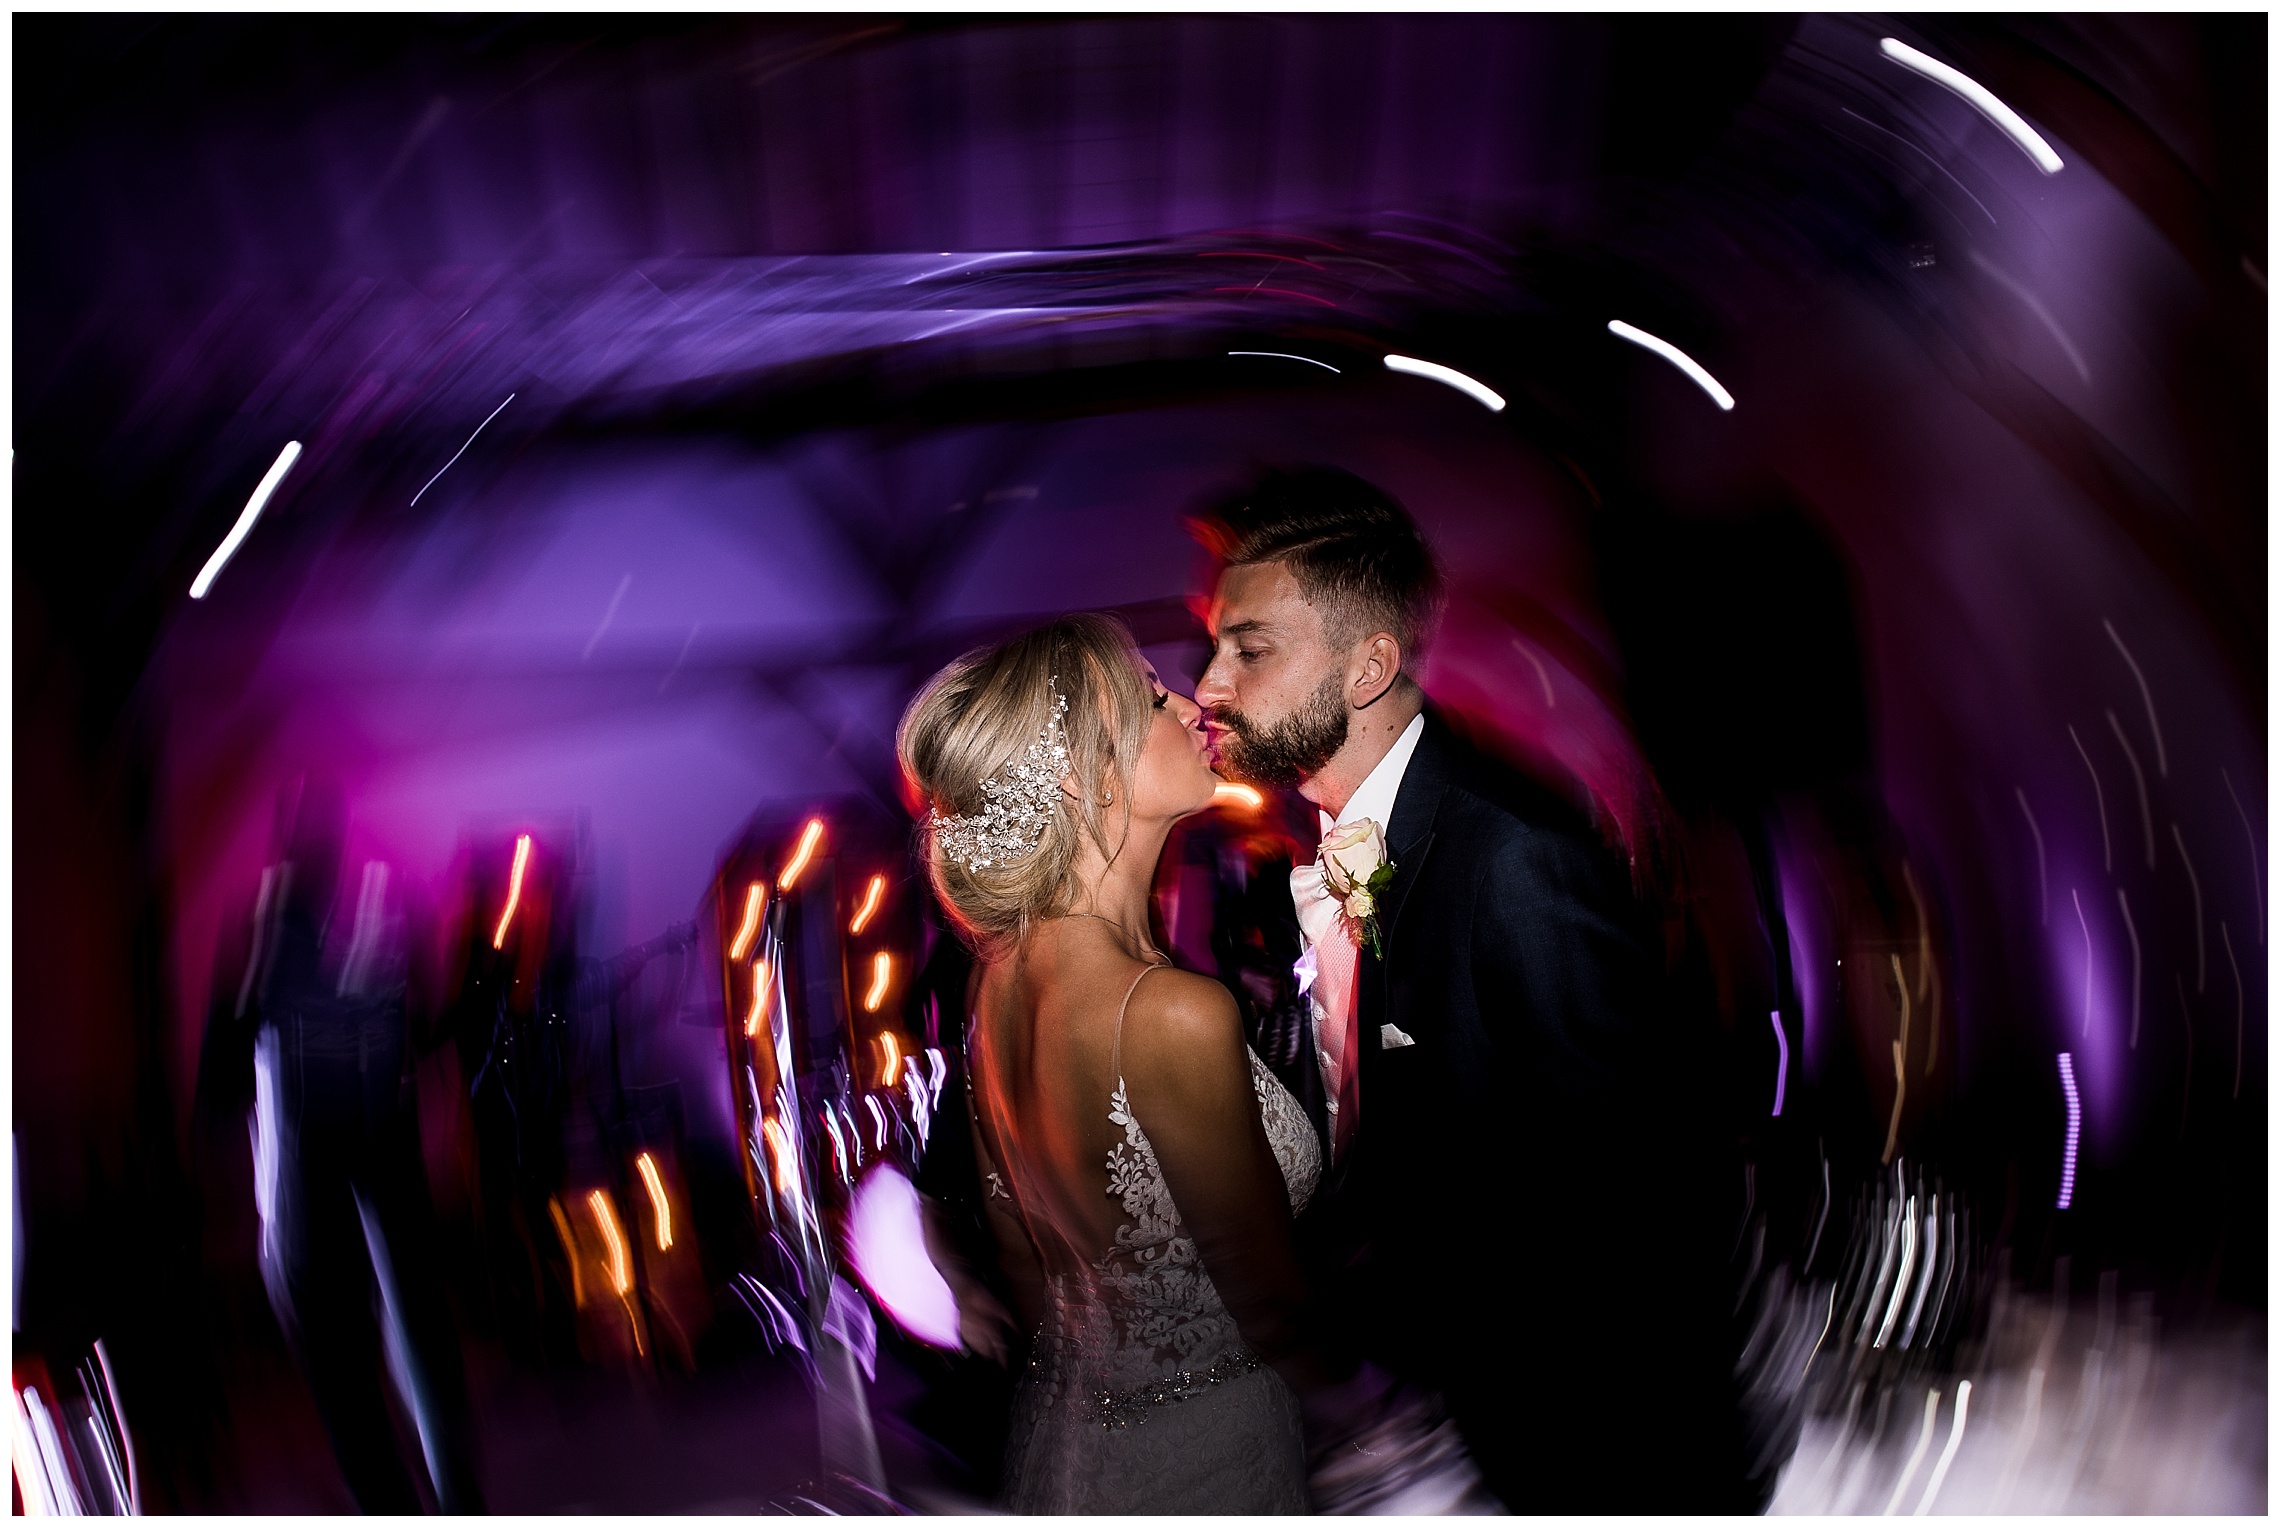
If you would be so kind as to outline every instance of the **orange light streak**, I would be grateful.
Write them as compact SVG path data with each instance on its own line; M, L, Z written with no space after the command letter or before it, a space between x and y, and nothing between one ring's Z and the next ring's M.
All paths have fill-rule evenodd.
M530 834L518 835L511 872L508 898L494 935L493 946L495 950L502 949L507 932L517 907L531 851L532 841Z
M896 1083L901 1067L901 1061L898 1042L894 1034L890 1031L881 1033L880 1042L885 1061L882 1073L881 1087L891 1087Z
M589 1203L600 1226L609 1249L611 1278L614 1291L622 1298L631 1288L630 1267L626 1242L620 1230L611 1200L603 1190L595 1189L588 1194Z
M780 1193L792 1193L796 1180L796 1166L792 1159L788 1135L778 1121L770 1119L764 1122L763 1129L773 1163L776 1190Z
M652 1156L644 1151L637 1157L636 1166L651 1199L656 1223L659 1252L669 1251L673 1244L670 1207L662 1181Z
M749 886L741 924L728 952L730 961L742 961L758 931L765 904L765 889L763 883L755 881Z
M754 994L745 1029L747 1037L758 1036L766 1019L772 993L771 975L768 960L762 959L754 963Z
M891 956L882 950L874 956L872 982L864 1000L863 1007L866 1012L877 1012L887 993L892 970Z
M569 1261L573 1287L574 1304L582 1309L585 1304L585 1294L580 1267L580 1251L572 1229L558 1201L550 1196L548 1203L548 1209Z
M1239 806L1247 810L1256 810L1264 804L1264 797L1255 787L1236 783L1221 783L1215 787L1214 804Z
M822 837L824 823L817 817L806 824L792 859L779 877L778 886L780 891L789 891L810 861Z
M883 874L873 876L869 881L864 898L850 925L849 934L860 935L882 903L886 888L886 879Z

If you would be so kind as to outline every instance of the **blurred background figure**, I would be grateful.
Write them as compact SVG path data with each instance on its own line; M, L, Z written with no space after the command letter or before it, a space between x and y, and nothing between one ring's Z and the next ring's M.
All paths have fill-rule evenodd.
M312 772L287 783L278 793L274 859L264 870L251 913L252 943L233 997L217 1004L204 1056L207 1106L221 1116L248 1097L262 1274L274 1309L309 1385L356 1505L368 1513L481 1512L458 1344L444 1305L409 1083L412 938L403 894L384 860L367 859L344 881L345 802L338 781ZM399 1449L389 1405L391 1383L413 1424L424 1464L425 1499Z

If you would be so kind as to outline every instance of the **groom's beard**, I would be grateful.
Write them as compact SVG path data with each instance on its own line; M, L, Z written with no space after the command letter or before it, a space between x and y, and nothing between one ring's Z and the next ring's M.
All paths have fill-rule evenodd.
M1269 789L1293 789L1320 770L1341 749L1348 735L1349 713L1343 698L1343 674L1332 673L1308 700L1280 722L1264 727L1232 708L1216 708L1208 719L1228 730L1219 753L1223 771Z

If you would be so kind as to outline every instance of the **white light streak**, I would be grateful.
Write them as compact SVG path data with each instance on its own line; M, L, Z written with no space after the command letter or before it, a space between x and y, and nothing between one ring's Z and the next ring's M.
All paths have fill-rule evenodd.
M1308 357L1289 353L1247 350L1232 350L1226 353L1232 357L1261 357L1286 359L1305 363L1342 375L1341 369Z
M1389 353L1383 360L1387 369L1436 381L1467 394L1493 412L1501 412L1506 406L1504 398L1480 382L1451 368L1435 363Z
M2058 1053L2057 1063L2066 1103L2067 1121L2064 1143L2060 1185L2055 1207L2060 1210L2070 1209L2074 1189L2081 1120L2081 1106L2070 1053Z
M1923 1422L1918 1440L1906 1463L1882 1515L1895 1515L1901 1501L1929 1449L1931 1439L1935 1430L1940 1394L1936 1389L1928 1392Z
M1917 1255L1918 1239L1915 1198L1911 1194L1906 1201L1899 1223L1902 1249L1888 1304L1872 1346L1880 1350L1887 1345L1899 1316L1901 1306L1910 1288Z
M2037 133L2010 107L1979 83L1954 68L1888 36L1879 43L1884 56L1957 95L1999 129L2027 155L2044 175L2055 175L2064 167L2061 159Z
M502 949L506 935L518 906L532 847L531 834L518 835L511 869L509 894L494 934L493 946L495 950Z
M238 519L195 578L189 590L190 598L201 601L249 533L276 489L295 463L303 449L299 441L288 441L268 471L259 482Z
M426 484L415 494L410 507L415 507L421 497L466 451L485 427L511 402L516 394L510 393L476 429L462 446Z
M1911 1515L1919 1516L1928 1515L1958 1451L1965 1431L1968 1403L1972 1388L1970 1380L1964 1380L1958 1387L1955 1411L1951 1425L1950 1435L1935 1466L1923 1496Z
M2148 788L2141 765L2114 712L2109 708L2105 713L2110 726L2121 746L2131 769L2139 796L2148 870L2155 869L2155 844Z
M2092 1017L2095 968L2094 945L2080 901L2078 889L2069 889L2085 939L2085 973L2083 1037L2088 1038Z
M2033 836L2037 853L2038 883L2038 897L2041 926L2047 928L2047 867L2044 840L2022 788L2015 787L2015 794Z
M1659 356L1678 368L1708 394L1722 411L1730 411L1736 406L1733 397L1707 370L1685 353L1670 343L1620 320L1611 320L1608 325L1610 332Z
M2195 868L2186 849L2179 826L2173 820L2172 827L2173 839L2178 849L2181 862L2185 868L2193 898L2195 921L2197 972L2195 995L2205 994L2206 960L2203 899Z
M2162 778L2167 778L2166 751L2149 687L2142 670L2120 637L2111 620L2106 618L2104 625L2109 636L2131 670L2137 682L2148 715L2150 728L2155 742L2158 772Z
M2102 784L2092 763L2074 728L2069 724L2067 731L2092 780L2098 809L2104 855L2104 867L2110 873L2113 867L2111 841L2107 823Z

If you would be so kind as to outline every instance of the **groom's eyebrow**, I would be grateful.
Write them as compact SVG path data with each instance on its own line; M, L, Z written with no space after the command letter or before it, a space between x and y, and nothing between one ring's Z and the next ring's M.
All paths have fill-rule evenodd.
M1219 628L1219 634L1224 637L1258 633L1271 633L1274 629L1271 623L1258 619L1250 619Z

